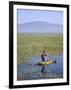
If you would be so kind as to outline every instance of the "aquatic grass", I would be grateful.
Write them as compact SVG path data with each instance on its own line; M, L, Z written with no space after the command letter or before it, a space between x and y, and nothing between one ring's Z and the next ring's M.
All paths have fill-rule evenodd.
M17 62L18 64L27 62L27 61L31 59L32 56L40 56L41 51L44 49L47 51L45 52L47 52L51 55L56 55L61 52L63 52L63 35L61 34L39 34L41 33L37 34L26 34L18 33L17 36Z

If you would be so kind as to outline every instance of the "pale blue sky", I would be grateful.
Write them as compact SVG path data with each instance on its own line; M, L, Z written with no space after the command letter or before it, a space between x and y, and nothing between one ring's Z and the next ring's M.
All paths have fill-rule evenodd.
M25 23L38 21L47 22L55 24L63 24L63 11L55 11L41 10L35 10L21 9L17 9L17 23L20 24L24 24Z

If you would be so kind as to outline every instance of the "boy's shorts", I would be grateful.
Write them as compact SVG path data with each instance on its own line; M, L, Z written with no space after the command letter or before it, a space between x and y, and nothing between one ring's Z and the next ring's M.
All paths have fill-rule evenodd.
M44 57L43 59L42 57L42 61L45 61Z

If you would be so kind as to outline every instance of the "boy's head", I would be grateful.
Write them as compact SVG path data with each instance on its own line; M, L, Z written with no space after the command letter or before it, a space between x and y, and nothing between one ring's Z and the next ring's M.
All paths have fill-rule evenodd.
M43 50L43 53L45 53L45 50Z

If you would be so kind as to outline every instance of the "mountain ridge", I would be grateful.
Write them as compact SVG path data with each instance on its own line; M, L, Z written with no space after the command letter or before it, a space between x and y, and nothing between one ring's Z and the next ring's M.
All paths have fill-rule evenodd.
M28 32L31 33L31 32L36 33L36 32L39 33L39 32L44 33L54 33L52 32L56 33L60 33L58 32L62 33L63 31L63 25L61 24L53 24L48 22L36 21L34 22L30 22L22 24L18 24L17 27L18 27L17 30L18 28L18 33L21 33L19 32L24 33L26 32L27 34Z

